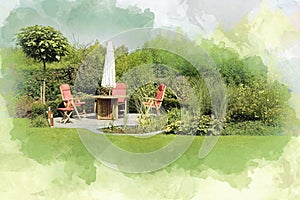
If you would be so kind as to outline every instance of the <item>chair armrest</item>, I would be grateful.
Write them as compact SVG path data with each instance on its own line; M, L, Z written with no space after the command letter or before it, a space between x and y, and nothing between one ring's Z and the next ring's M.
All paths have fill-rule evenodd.
M148 97L143 97L146 99L150 100L157 101L161 102L163 100L154 98Z
M157 100L155 98L147 97L143 97L144 99L151 100Z

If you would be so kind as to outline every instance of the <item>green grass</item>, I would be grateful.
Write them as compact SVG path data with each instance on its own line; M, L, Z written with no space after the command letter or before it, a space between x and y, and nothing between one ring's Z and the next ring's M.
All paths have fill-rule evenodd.
M201 136L196 136L189 149L176 161L165 169L170 170L176 167L198 174L204 170L211 169L227 174L240 173L244 171L247 167L256 165L250 160L257 159L275 160L279 158L290 138L289 136L226 136L220 137L217 143L211 152L203 160L198 157L199 150L205 138ZM29 128L29 119L14 119L14 128L11 133L12 139L21 141L22 145L21 151L27 156L42 164L46 165L58 161L65 161L65 171L71 178L74 173L84 180L89 184L96 180L96 168L94 165L95 158L86 150L79 137L76 129L35 128ZM140 138L129 136L123 136L109 135L108 138L116 145L125 150L133 152L149 152L160 148L172 141L175 135L157 135L153 137L144 138ZM94 133L84 130L84 134L90 134L97 137ZM190 136L179 136L182 137L192 137Z
M205 168L209 168L220 171L226 174L237 173L245 169L248 165L254 163L249 163L250 160L255 159L263 158L267 160L274 160L278 159L287 143L291 138L287 136L221 136L212 151L203 160L198 157L199 150L205 138L204 136L196 136L190 147L183 156L176 161L172 166L177 166L189 170L195 170L197 171ZM138 138L130 136L114 136L110 135L109 138L114 144L123 149L132 152L140 153L153 151L171 142L175 135L159 135L149 138ZM192 137L190 136L180 136L183 137Z
M142 138L144 137L124 136L108 135L107 137L117 146L121 148L130 152L139 153L144 153L154 151L158 149L163 147L168 144L173 140L174 136L175 135L157 135L150 137ZM121 138L124 137L124 139Z
M210 168L216 170L221 171L226 174L237 173L242 171L249 165L251 165L250 160L257 159L275 160L279 158L284 148L290 139L290 137L284 136L224 136L220 137L217 143L211 152L203 159L199 159L198 156L199 149L205 137L197 137L194 141L190 148L175 164L185 169L192 170L198 170L205 167Z
M95 159L89 153L86 149L82 144L76 129L64 129L42 128L29 128L29 119L13 119L14 129L12 130L11 135L13 140L18 140L22 142L21 150L25 155L44 165L50 164L57 161L62 161L66 162L65 167L65 171L67 175L71 178L73 174L77 174L81 178L85 180L87 184L94 182L96 177L96 168L94 164Z

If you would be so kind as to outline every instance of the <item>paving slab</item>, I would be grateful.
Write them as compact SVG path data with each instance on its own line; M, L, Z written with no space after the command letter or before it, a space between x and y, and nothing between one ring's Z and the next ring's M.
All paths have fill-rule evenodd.
M124 117L120 117L119 119L115 120L98 120L96 115L94 114L96 113L94 113L87 114L87 117L82 117L79 119L75 114L69 123L61 123L61 117L54 118L54 128L85 128L92 131L96 133L100 133L97 129L113 125L116 126L125 124L134 126L139 124L138 119L140 115L140 114L133 113L127 114L127 116L124 120Z

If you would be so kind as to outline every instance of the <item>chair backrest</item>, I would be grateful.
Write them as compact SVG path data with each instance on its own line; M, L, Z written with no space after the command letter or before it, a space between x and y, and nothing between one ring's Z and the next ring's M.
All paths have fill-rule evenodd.
M159 106L161 106L164 96L166 86L164 84L160 84L158 87L157 95L156 96L156 100L155 104Z
M62 99L65 101L67 101L73 98L73 97L71 93L70 86L67 84L63 84L60 86L61 96L62 94Z
M112 89L112 95L126 95L126 84L124 83L116 83L116 87ZM125 98L118 98L118 103L123 103L125 102Z

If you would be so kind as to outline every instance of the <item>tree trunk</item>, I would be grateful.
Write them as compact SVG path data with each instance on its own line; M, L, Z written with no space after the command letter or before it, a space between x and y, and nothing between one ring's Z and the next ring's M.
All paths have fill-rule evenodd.
M44 73L43 88L43 94L42 101L44 105L46 102L45 97L46 83L46 63L47 62L43 61L43 69Z
M43 86L41 84L40 89L40 103L43 103Z

